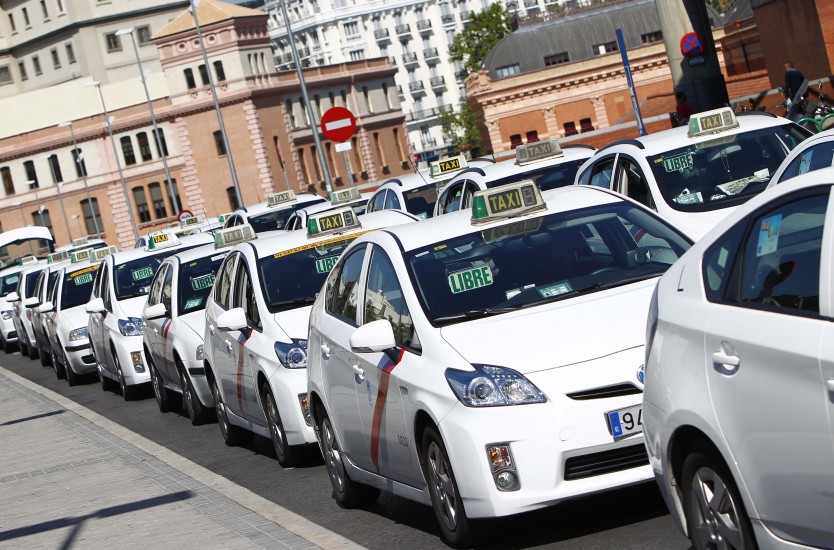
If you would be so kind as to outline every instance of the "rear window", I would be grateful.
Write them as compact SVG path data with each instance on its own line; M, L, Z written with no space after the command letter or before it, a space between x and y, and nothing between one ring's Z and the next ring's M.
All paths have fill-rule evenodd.
M276 210L271 210L261 214L249 217L248 222L253 228L256 233L283 229L291 215L298 209L324 202L323 198L304 202L299 202L287 207L278 206Z
M16 289L20 277L19 273L14 273L0 278L0 295L4 297Z
M435 203L438 196L436 184L432 183L407 191L403 192L403 196L405 201L405 207L408 212L422 219L426 219L432 217Z

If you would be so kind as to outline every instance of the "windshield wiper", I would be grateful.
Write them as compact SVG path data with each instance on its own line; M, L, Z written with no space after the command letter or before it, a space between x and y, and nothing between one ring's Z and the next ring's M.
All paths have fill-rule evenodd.
M515 308L485 308L481 309L471 310L456 314L446 316L438 317L433 320L434 323L446 323L464 319L468 320L486 317L508 311Z
M295 307L299 307L305 305L312 305L315 301L315 297L304 297L306 298L301 298L283 301L271 303L270 306L274 308Z

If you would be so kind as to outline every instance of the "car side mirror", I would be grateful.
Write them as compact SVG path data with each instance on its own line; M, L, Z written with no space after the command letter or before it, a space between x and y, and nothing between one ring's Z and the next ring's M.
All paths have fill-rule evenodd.
M54 306L52 302L47 301L37 307L37 312L42 314L47 313L48 313L54 310Z
M349 341L352 351L358 353L362 353L383 352L396 347L395 339L392 327L390 323L387 319L381 319L368 323L354 330L350 336Z
M157 319L163 317L167 315L167 310L164 303L158 303L147 307L144 311L144 316L146 320L150 320Z
M224 312L219 315L216 322L217 326L220 330L228 331L241 330L247 327L248 325L243 308L237 307Z
M32 297L26 298L23 303L25 307L33 308L34 307L40 305L40 302L37 297L33 296Z
M18 302L20 300L19 296L17 292L10 292L6 297L6 301L10 303Z
M85 307L85 311L91 314L100 313L106 310L102 298L92 298Z

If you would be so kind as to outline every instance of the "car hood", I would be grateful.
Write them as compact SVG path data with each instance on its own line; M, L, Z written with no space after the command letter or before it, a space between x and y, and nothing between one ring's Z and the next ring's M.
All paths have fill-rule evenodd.
M713 211L703 212L685 213L677 212L668 218L675 226L694 241L698 241L734 211L739 206L732 206Z
M273 315L276 323L283 333L283 337L291 339L302 339L306 340L308 336L308 329L310 314L312 306L305 306L280 312ZM282 336L279 331L278 337Z
M142 318L143 310L147 302L147 296L139 296L135 297L117 301L114 310L114 314L116 314L119 319L126 319L127 317Z
M85 310L85 303L84 305L62 310L60 314L63 319L64 325L68 331L83 327L87 327L88 323L89 315Z
M184 315L179 316L179 320L186 326L193 331L194 331L201 341L203 340L204 336L206 322L205 313L205 309L194 311Z
M443 327L440 331L443 338L470 363L508 367L525 374L585 362L644 345L646 321L649 303L657 278L541 306Z

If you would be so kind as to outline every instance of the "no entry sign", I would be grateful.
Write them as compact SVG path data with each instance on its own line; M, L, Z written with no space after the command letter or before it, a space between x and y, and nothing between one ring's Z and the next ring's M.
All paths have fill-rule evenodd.
M321 126L322 132L327 139L336 142L343 142L348 141L355 132L356 124L356 120L354 116L348 109L341 107L332 107L325 112L321 118Z

